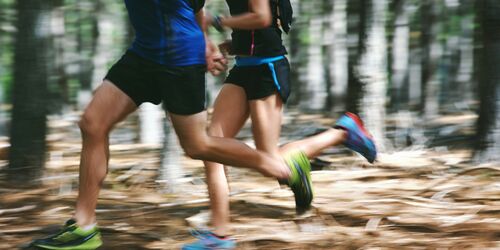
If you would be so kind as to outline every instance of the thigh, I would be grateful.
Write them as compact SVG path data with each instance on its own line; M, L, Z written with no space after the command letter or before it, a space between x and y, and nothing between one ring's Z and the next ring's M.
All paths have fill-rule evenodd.
M131 98L112 83L112 82L105 80L101 86L97 88L93 98L85 110L82 119L86 122L90 122L90 125L100 127L103 131L108 131L117 123L125 118L129 114L137 109L137 106Z
M188 115L181 115L169 112L168 114L170 117L172 124L179 139L179 142L183 148L183 149L195 147L202 145L206 145L207 138L208 136L206 131L207 127L207 112L203 111L196 114Z
M152 69L160 67L161 65L156 64L140 57L132 52L128 51L119 61L114 64L106 75L105 79L111 82L124 93L132 99L137 106L145 102L150 102L158 105L161 102L159 90L154 87Z
M277 92L265 98L250 101L249 103L251 120L252 120L252 130L257 149L271 153L276 156L279 154L278 146L281 129L282 114L283 104L281 98Z
M253 100L263 98L273 94L276 90L276 89L272 81L272 78L268 71L262 70L265 65L259 65L255 66L236 66L232 68L225 82L226 84L230 84L238 86L244 89L246 96L246 100Z
M209 128L210 135L224 137L234 137L239 131L249 116L249 108L244 89L238 86L231 84L225 84L222 88L217 97L214 104L214 109Z
M283 103L287 102L290 92L290 66L287 59L283 59L272 63L253 66L235 66L230 72L225 82L234 84L244 88L248 100L255 100L265 98L279 92L279 94Z
M205 81L206 65L190 65L192 66L172 67L163 67L162 70L155 72L155 82L159 87L164 107L168 112L179 115L191 115L199 113L206 109L206 90Z

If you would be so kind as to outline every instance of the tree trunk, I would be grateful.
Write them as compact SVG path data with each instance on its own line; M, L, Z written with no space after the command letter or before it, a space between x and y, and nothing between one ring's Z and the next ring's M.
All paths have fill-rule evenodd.
M394 27L394 34L392 39L391 64L391 72L392 70L391 79L391 107L396 111L408 108L408 84L409 62L409 37L410 33L409 20L409 13L405 0L400 0L395 3L394 13L395 17L393 25Z
M164 129L163 124L167 122L164 116L164 112L161 105L155 105L151 103L145 103L140 106L138 110L139 116L139 129L140 127L139 135L140 143L145 144L161 144L164 133Z
M481 68L479 86L480 101L479 116L477 124L477 142L475 154L475 160L479 162L500 161L500 70L497 69L500 64L500 3L496 0L481 0L478 7L479 15L481 22L482 39Z
M460 21L466 18L459 13L459 4L448 1L445 5L446 16L440 23L444 23L443 28L443 33L446 34L446 40L442 43L443 50L439 64L439 91L438 102L439 108L438 110L440 113L453 111L459 102L464 101L464 93L460 91L459 84L455 80L459 70L460 54L460 42L461 34L457 30L461 29L458 22L450 22L454 18L461 17Z
M308 33L309 39L308 46L304 48L307 52L307 63L304 72L305 81L301 87L302 97L299 105L302 110L309 110L316 111L324 109L326 98L326 89L324 76L323 57L322 48L323 18L321 17L320 5L316 2L309 2L307 6L310 11L314 11L308 25Z
M86 13L95 11L94 3L87 1L78 1L77 6L78 19L77 48L79 55L79 70L78 77L80 85L77 98L77 102L79 109L83 109L88 103L92 97L92 92L93 62L93 58L96 52L97 40L98 36L97 19L94 13L86 17ZM84 28L85 24L90 24L91 30L90 34L85 32ZM86 37L90 37L90 41L84 38Z
M0 114L2 113L2 109L1 108L4 102L4 75L6 74L5 65L4 67L4 62L0 57ZM3 55L4 52L3 51L5 46L4 43L4 39L3 37L5 33L0 29L0 55ZM0 27L2 24L2 22L0 22ZM0 4L0 8L2 7Z
M345 106L347 91L348 73L348 59L347 36L347 0L336 0L331 2L331 14L327 15L329 22L329 31L326 35L325 42L328 46L324 54L326 59L325 66L324 64L325 69L328 91L327 105L328 111L339 112L344 111L346 107Z
M97 18L97 35L95 55L94 53L93 56L92 88L94 89L98 87L102 82L102 80L108 70L108 61L114 59L113 55L113 51L114 41L112 36L113 32L113 20L111 19L111 15L107 9L106 2L107 1L99 0L95 3L96 16Z
M288 49L290 56L289 56L291 67L290 77L291 83L291 94L288 103L289 105L298 106L303 97L302 88L306 83L306 82L302 76L304 65L307 65L307 57L306 55L307 49L305 49L307 45L303 40L304 33L307 32L306 30L308 22L306 15L302 15L302 10L307 9L307 5L305 1L292 1L295 19L289 34L289 45Z
M163 149L161 155L161 167L159 175L159 181L166 183L164 191L168 193L178 193L182 191L179 188L179 182L184 175L183 164L179 164L182 160L183 152L181 147L179 143L177 135L175 133L173 126L166 122L164 124L163 130L165 131L163 139Z
M422 96L420 110L423 115L425 121L434 118L438 115L438 110L439 106L438 102L439 90L439 76L437 70L439 62L439 59L443 52L443 49L438 39L439 34L442 30L442 24L438 18L441 14L441 1L424 0L422 4L422 11L421 24L422 30L421 43L423 56L422 59Z
M13 108L10 141L11 145L9 157L9 164L8 168L9 180L16 181L27 181L39 176L44 166L46 145L45 141L46 131L47 98L48 70L53 62L49 55L51 55L52 48L50 23L52 6L53 2L44 0L34 0L30 1L17 1L17 29L14 64Z
M66 73L65 50L65 32L64 4L63 0L52 0L51 22L52 48L53 53L49 56L53 59L52 67L49 71L49 100L48 113L60 113L65 105L69 104L69 94L68 77Z
M386 110L385 105L388 79L387 78L387 49L386 32L385 28L386 22L387 0L378 0L372 2L369 21L370 27L368 32L368 36L366 40L366 51L361 57L359 70L360 78L364 86L364 94L361 100L361 110L360 115L364 118L366 127L372 134L376 142L379 151L385 150L385 118Z
M369 11L371 4L371 0L360 0L353 3L349 4L347 9L348 13L348 17L353 16L359 16L356 25L348 25L348 35L355 34L357 43L353 44L349 44L348 59L348 80L346 104L346 110L355 113L360 113L360 105L363 94L363 89L358 70L359 61L362 54L365 53L366 48L367 28L368 21L367 20Z
M474 70L474 18L473 13L474 5L473 0L461 0L460 13L463 17L461 20L461 29L462 31L459 42L460 46L460 61L457 73L454 81L457 85L456 89L458 94L456 102L462 103L460 108L464 109L468 109L470 104L475 99L474 80L473 76Z

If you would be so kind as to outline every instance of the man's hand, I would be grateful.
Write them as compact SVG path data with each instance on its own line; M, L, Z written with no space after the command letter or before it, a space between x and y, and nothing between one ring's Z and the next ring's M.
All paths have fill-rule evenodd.
M226 70L227 66L227 60L224 56L210 40L207 40L206 47L206 55L207 71L211 73L212 75L216 76L220 74L222 72Z
M213 67L211 71L210 69L210 73L215 76L219 75L221 73L227 69L227 59L220 53L213 56Z

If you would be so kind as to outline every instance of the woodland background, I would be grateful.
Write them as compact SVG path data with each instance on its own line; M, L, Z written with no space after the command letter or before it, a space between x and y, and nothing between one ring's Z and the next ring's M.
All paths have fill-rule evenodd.
M378 163L369 165L342 147L332 148L313 161L316 196L313 211L304 217L294 217L292 194L272 181L245 170L231 168L232 218L235 236L241 249L399 249L403 248L482 249L500 249L500 69L500 1L493 0L294 0L295 21L291 32L283 37L288 49L292 70L293 93L286 109L282 137L282 143L306 136L333 124L335 119L344 111L358 112L376 139L381 154ZM0 239L0 249L21 248L33 238L52 232L63 218L70 218L76 195L80 145L81 141L77 123L83 109L108 69L128 47L134 36L122 1L86 0L0 0ZM202 163L185 158L177 143L177 139L159 106L145 105L116 128L112 135L110 171L99 204L98 213L106 244L103 249L174 249L191 239L187 229L206 224L208 206ZM209 101L214 99L224 78L208 77ZM214 13L228 13L224 0L208 1L208 9ZM248 123L237 138L253 144ZM222 41L230 35L212 33L214 40Z

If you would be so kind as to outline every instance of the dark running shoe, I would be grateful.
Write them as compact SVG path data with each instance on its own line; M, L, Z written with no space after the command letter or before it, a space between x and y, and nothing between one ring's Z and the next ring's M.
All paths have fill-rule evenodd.
M97 248L102 245L101 234L97 227L91 229L86 231L81 228L77 225L75 220L68 220L61 231L56 234L43 239L38 239L32 242L31 245L40 249L68 250L92 250Z
M364 128L363 123L359 117L353 113L347 112L342 116L338 119L334 127L339 128L346 130L348 134L346 139L344 143L345 146L359 153L367 159L372 164L376 158L377 152L374 141L370 133Z
M296 209L297 214L301 214L310 209L313 198L313 193L311 179L310 175L311 167L309 160L306 155L302 152L297 152L289 155L284 158L291 171L291 175L287 183L290 187L294 193L295 197Z

